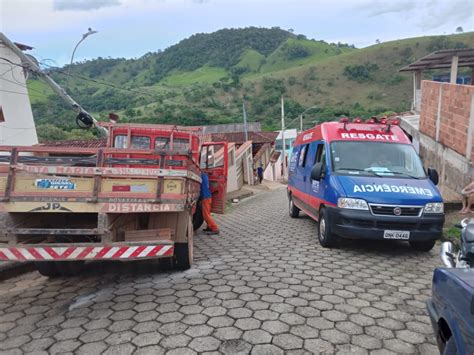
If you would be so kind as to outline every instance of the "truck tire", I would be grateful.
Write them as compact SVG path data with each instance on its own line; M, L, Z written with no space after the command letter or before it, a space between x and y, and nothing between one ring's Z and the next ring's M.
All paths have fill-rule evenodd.
M335 246L337 241L337 237L332 233L331 225L329 223L326 208L321 208L320 212L318 224L318 238L320 243L322 247L329 248Z
M289 213L290 217L294 218L298 218L299 216L300 209L297 207L296 207L294 203L291 194L289 197Z
M42 276L51 277L55 277L60 275L60 273L54 261L48 261L44 262L35 262L35 266L37 270Z
M56 267L58 270L61 276L67 276L65 277L75 276L81 273L84 267L85 261L81 260L76 260L78 261L60 261L56 262Z
M199 229L202 225L204 222L204 218L203 218L201 201L198 201L197 203L195 212L193 216L192 222L194 231Z
M193 260L193 224L190 218L187 230L187 234L188 243L175 243L174 248L174 257L175 265L176 269L181 270L187 270L191 267Z
M409 241L410 246L415 250L420 251L427 252L431 250L434 246L436 242L436 240L431 240L427 241Z

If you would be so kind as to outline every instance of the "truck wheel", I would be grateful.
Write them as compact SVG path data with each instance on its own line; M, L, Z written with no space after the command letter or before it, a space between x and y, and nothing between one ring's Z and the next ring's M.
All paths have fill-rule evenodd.
M337 238L332 232L331 226L328 220L327 211L323 207L320 212L318 226L318 238L321 245L326 248L332 247L337 243Z
M54 261L49 261L45 262L35 262L35 265L38 272L42 275L48 277L55 277L60 275L59 271Z
M409 241L410 246L415 250L419 251L423 251L426 252L431 250L434 246L436 242L436 240L430 240L428 241Z
M64 276L75 276L79 274L80 274L84 267L85 261L81 260L76 260L78 261L62 261L56 262L56 267L61 275Z
M294 218L298 218L300 210L298 207L296 207L294 203L291 194L289 197L289 213L290 217Z
M197 230L201 227L204 222L204 218L203 218L201 201L198 201L197 203L195 212L193 216L192 222L193 226L193 230Z
M193 224L190 218L188 225L187 233L188 243L175 243L174 248L174 253L175 265L178 270L186 270L190 268L192 264L193 260L193 227L192 229Z

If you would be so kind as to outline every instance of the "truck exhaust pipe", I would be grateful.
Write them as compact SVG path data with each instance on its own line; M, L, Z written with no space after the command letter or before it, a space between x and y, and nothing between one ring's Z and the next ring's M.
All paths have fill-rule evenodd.
M441 246L440 257L444 265L449 268L454 268L455 266L455 258L453 252L453 244L450 242L443 242Z

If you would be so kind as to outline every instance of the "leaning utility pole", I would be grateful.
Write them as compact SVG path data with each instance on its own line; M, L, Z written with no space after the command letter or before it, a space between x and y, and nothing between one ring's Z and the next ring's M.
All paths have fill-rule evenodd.
M22 61L25 68L44 79L47 84L77 112L78 112L77 120L81 121L86 126L91 126L93 125L103 133L108 134L107 129L98 125L98 121L79 104L60 86L46 73L42 71L40 67L31 59L27 56L13 43L2 33L0 31L0 42L2 42L14 52Z
M286 173L286 153L285 148L286 150L285 139L285 118L284 103L284 99L282 95L281 97L281 119L282 147L282 156L283 178L285 178L287 174Z

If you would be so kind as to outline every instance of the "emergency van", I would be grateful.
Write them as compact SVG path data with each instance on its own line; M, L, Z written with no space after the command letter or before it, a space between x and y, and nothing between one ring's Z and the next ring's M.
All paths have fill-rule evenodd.
M397 120L390 120L373 118L364 122L360 118L350 122L346 117L337 122L323 123L301 133L295 141L289 167L288 187L289 213L291 217L297 218L301 210L318 222L318 237L322 247L331 247L336 244L338 237L357 239L400 240L408 241L412 248L422 251L430 251L441 236L444 222L444 207L442 198L436 186L438 182L438 173L433 169L424 170L421 161L409 139L400 128Z

